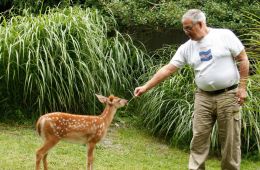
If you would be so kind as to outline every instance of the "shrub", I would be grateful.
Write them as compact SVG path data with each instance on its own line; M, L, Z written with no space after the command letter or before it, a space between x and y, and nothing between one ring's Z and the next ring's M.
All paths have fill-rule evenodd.
M41 114L48 111L63 111L89 113L95 113L98 108L92 106L97 106L94 93L99 93L105 95L113 94L128 96L131 88L135 82L134 77L138 77L145 69L143 62L144 54L133 45L130 37L121 35L116 30L113 37L108 37L108 28L103 18L97 10L74 8L67 8L63 10L56 9L35 17L33 15L24 17L18 16L13 18L9 21L3 22L0 28L0 65L1 97L0 101L4 101L1 106L11 108L14 106L21 110L26 109L30 117L37 117Z
M66 1L56 0L52 1L48 0L4 0L2 4L11 3L18 13L29 8L29 11L38 14L44 12L50 8L59 6L60 8L77 5L81 5L83 8L88 7L95 8L107 15L108 14L113 13L120 27L125 27L123 26L131 27L137 25L143 25L156 27L176 28L180 29L181 25L180 21L181 17L186 10L193 8L201 9L206 12L208 20L208 25L216 27L223 27L236 30L245 27L250 26L242 16L240 12L246 11L250 11L259 15L260 3L256 0L233 0L229 1L217 0L210 0L206 1L196 0L178 0L174 1L166 0L161 1L155 0L144 1L142 0L133 0L129 1L121 0L114 1L106 0L64 0Z

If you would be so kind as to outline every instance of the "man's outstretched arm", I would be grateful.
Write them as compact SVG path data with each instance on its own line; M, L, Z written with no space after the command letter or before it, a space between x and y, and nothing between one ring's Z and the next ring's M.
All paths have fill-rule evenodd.
M137 87L134 92L135 97L136 96L139 96L146 92L164 80L172 74L176 72L178 69L177 67L172 64L169 63L158 70L148 82L142 86Z

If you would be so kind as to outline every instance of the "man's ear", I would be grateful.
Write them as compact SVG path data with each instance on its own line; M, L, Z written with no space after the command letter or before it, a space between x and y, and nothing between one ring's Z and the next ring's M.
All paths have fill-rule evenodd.
M101 103L107 103L108 99L107 97L101 95L95 94Z

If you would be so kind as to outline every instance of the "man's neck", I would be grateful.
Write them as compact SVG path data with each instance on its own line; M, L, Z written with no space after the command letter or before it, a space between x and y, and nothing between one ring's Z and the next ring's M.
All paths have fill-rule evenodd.
M201 31L201 34L200 39L199 37L197 41L199 41L203 39L207 34L208 36L208 34L210 30L207 26L204 27L206 28Z

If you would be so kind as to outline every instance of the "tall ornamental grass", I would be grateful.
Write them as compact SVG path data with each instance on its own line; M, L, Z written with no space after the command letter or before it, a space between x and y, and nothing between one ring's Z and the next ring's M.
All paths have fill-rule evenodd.
M194 83L193 76L192 68L186 67L178 72L172 76L145 94L141 97L135 100L136 103L138 103L136 109L136 114L141 115L142 121L144 126L150 130L154 134L163 137L174 145L185 146L189 145L190 140L192 135L191 128L192 128L191 119L193 111L193 106L194 94L196 87ZM147 77L151 77L154 73L154 71L159 69L162 65L158 65L153 68L143 76L141 81L147 80Z
M177 73L176 73L169 78L152 89L140 97L133 100L136 114L141 116L140 122L154 134L164 138L170 142L175 145L180 143L184 146L189 144L189 140L191 136L191 118L193 110L193 95L196 89L194 82L192 68L186 67ZM174 54L176 50L177 46L175 45L173 46L166 46L161 49L155 51L152 57L156 64L152 67L144 74L139 78L139 82L142 84L152 77L154 73L166 63L168 63L170 59Z
M244 12L243 15L248 21L252 23L249 30L247 34L241 35L244 41L247 48L247 53L249 57L251 65L250 64L251 71L251 75L248 84L248 98L243 109L243 123L242 138L245 144L245 148L247 152L249 151L253 151L260 156L260 104L259 106L260 100L260 58L259 59L260 51L260 19L259 15L248 12Z
M154 134L165 138L174 145L188 147L192 137L192 115L194 103L194 93L196 89L192 67L185 67L176 74L172 76L138 99L134 100L136 103L135 112L141 116L143 124L148 129ZM248 97L242 109L242 131L241 135L242 143L242 151L247 154L260 156L260 86L259 88L260 72L259 48L260 40L260 27L259 16L255 27L250 31L252 32L245 37L250 37L245 41L247 46L247 51L249 58L254 59L251 65L253 75L250 76L248 80ZM220 149L217 132L217 126L214 126L211 138L211 146L214 152ZM145 83L162 65L158 64L153 67L146 73L140 77L139 82ZM167 57L165 63L169 62L170 58L167 56L172 56L172 53L169 54L165 53L158 53L155 58L164 59ZM161 54L165 56L160 56Z
M86 113L96 113L99 104L95 102L95 93L106 95L113 94L128 98L136 78L144 71L143 58L144 54L134 46L129 36L122 36L119 32L107 29L107 24L97 10L92 10L88 9L84 10L75 7L62 10L57 9L48 11L48 14L43 14L38 16L14 17L7 21L5 19L0 26L0 88L1 92L0 107L5 110L6 115L12 114L14 109L20 113L27 112L29 117L35 118L48 111L62 111ZM112 32L114 36L107 36Z

